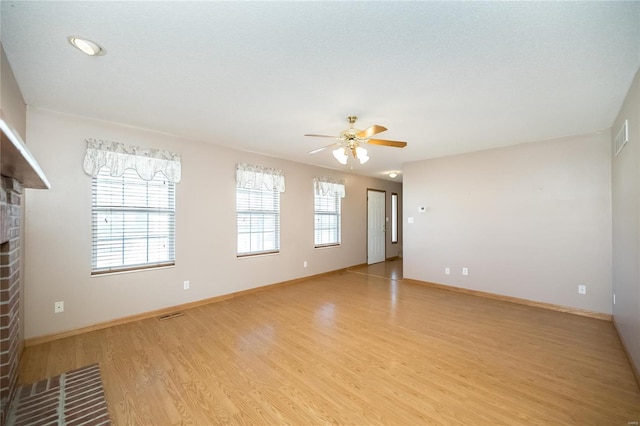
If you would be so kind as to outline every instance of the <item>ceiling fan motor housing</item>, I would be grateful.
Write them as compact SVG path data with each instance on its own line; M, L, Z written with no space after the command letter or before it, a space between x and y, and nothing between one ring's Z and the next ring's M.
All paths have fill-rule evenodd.
M357 116L348 116L347 119L350 125L349 129L345 130L341 132L340 139L349 142L353 141L361 139L356 136L361 131L358 129L354 129L354 125L357 119ZM349 146L351 149L351 144Z

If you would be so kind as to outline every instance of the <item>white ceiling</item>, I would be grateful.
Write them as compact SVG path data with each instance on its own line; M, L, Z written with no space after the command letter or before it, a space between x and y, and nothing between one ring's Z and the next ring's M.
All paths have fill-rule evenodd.
M370 146L370 162L353 166L356 173L381 177L385 171L401 170L404 162L601 130L611 126L640 63L640 2L107 2L1 1L1 39L27 104L164 132L202 141L333 168L341 168L328 150L311 156L307 152L332 141L302 136L306 133L336 134L348 127L345 116L358 114L360 129L377 123L390 129L378 138L408 141L407 149ZM87 57L66 42L71 34L99 42L108 51L104 57Z

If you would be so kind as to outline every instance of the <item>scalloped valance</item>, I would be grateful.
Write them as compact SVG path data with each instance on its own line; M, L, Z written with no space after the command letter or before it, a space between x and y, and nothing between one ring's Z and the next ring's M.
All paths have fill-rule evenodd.
M325 177L315 177L314 180L314 186L316 195L329 196L333 196L338 195L342 198L345 198L346 193L345 188L345 179L337 179Z
M285 178L283 170L252 165L244 163L238 163L236 170L236 178L237 188L268 190L276 190L280 192L285 192Z
M132 169L136 171L142 180L151 181L157 172L162 172L170 182L177 183L181 180L181 155L160 149L133 146L111 141L89 138L87 142L87 149L84 160L84 171L89 175L95 177L103 166L109 168L111 177L122 176L127 169Z

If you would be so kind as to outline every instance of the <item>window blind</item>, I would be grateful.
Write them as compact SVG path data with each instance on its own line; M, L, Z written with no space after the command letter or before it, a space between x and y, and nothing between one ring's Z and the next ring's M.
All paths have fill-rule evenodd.
M335 192L328 195L323 195L315 192L315 204L314 234L315 232L314 241L315 247L319 247L340 244L341 240L341 221L340 217L341 211L341 195Z
M156 173L153 179L149 181L142 180L134 170L127 169L122 176L112 177L107 167L102 167L92 183L92 274L171 265L175 264L175 184L167 180L163 173Z
M275 253L279 252L280 246L280 192L276 189L272 190L236 188L237 230L237 256L244 256L258 254Z

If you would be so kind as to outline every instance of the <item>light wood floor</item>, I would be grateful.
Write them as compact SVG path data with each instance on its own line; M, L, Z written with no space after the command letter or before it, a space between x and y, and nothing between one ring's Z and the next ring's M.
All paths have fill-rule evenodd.
M149 319L26 348L22 361L19 381L27 383L99 361L110 412L115 425L223 424L294 425L342 424L371 425L441 424L446 425L627 425L640 420L640 393L613 326L609 322L409 284L359 272L340 273L184 311L184 316L165 321Z
M401 280L403 277L403 266L402 259L399 258L370 265L365 265L349 268L349 271L369 275L396 280Z

